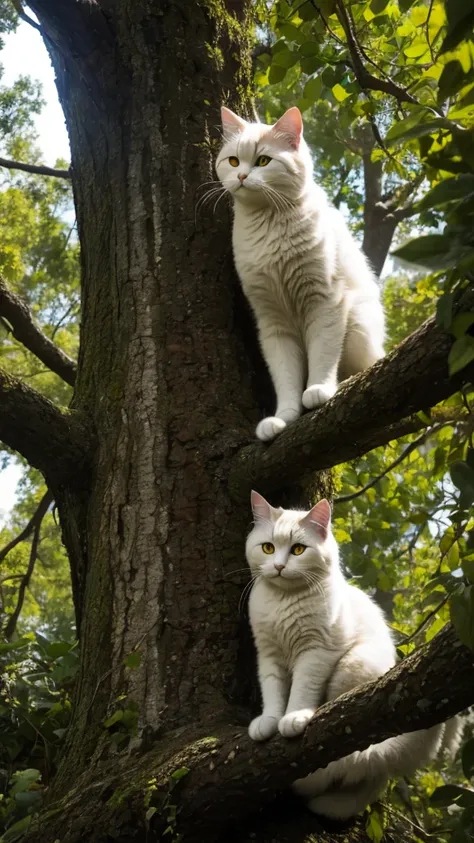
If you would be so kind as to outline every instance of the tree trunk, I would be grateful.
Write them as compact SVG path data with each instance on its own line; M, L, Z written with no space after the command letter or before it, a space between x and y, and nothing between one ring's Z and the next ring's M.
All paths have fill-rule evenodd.
M56 839L59 821L61 842L104 840L121 833L120 839L144 839L148 833L144 805L146 786L130 832L109 814L97 814L91 791L79 811L83 821L72 824L78 781L101 782L103 761L122 766L174 729L204 722L207 716L253 699L253 654L238 605L245 578L243 548L250 517L248 504L233 505L226 487L230 461L236 449L251 438L260 411L255 389L259 357L248 349L248 316L232 268L228 213L221 206L219 215L195 211L200 185L214 178L212 165L219 134L219 105L223 100L244 114L250 106L250 21L245 3L218 0L157 2L150 0L54 4L51 0L33 0L54 64L71 143L73 181L82 259L82 311L81 346L73 407L93 427L97 443L89 478L78 483L50 478L70 559L81 642L81 661L72 721L60 770L49 792L49 809L36 823L30 839L47 842Z

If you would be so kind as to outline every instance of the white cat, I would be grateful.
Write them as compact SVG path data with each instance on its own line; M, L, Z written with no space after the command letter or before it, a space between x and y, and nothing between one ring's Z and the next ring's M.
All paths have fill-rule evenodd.
M217 176L234 201L233 247L236 267L245 293L255 314L262 349L276 391L277 405L275 415L262 419L257 428L257 437L269 441L288 424L300 416L303 406L311 410L326 402L336 392L338 380L363 370L383 356L384 318L377 283L366 259L350 233L341 214L330 204L324 191L314 183L311 154L302 136L302 116L296 107L289 109L273 127L258 123L248 123L223 106L222 111L224 143L216 162Z
M248 727L252 740L266 740L277 732L288 738L301 734L320 705L363 683L379 677L396 664L396 653L391 634L381 611L369 596L346 581L340 569L338 548L331 530L331 511L327 500L322 500L309 512L275 509L258 493L252 492L254 526L246 541L246 556L254 581L249 603L250 621L257 649L259 678L264 710ZM306 799L312 811L334 818L345 819L360 812L380 794L390 778L411 774L445 749L455 752L461 735L461 720L455 718L446 724L392 738L341 759L294 783L293 789Z

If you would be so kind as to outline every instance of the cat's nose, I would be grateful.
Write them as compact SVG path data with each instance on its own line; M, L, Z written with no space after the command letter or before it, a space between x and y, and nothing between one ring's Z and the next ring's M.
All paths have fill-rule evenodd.
M285 565L283 564L276 564L275 562L274 567L278 572L281 572L285 567Z
M241 183L248 177L248 174L244 173L239 173L238 175L238 179L239 179Z

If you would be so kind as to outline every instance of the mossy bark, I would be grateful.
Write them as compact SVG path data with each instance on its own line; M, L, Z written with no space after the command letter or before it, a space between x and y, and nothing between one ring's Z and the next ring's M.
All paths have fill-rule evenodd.
M56 839L59 820L61 842L103 840L122 824L108 813L109 828L101 827L94 800L80 808L83 823L72 807L80 780L95 781L105 760L132 753L134 758L169 732L236 704L250 705L254 685L253 658L245 619L238 611L239 599L245 580L243 544L250 517L247 500L236 506L229 497L228 478L233 454L253 437L254 427L271 391L253 337L253 328L233 270L230 242L230 214L222 202L217 213L195 209L203 184L213 179L213 157L219 141L219 105L225 101L243 114L250 111L250 8L247 3L218 0L130 0L91 2L32 0L53 61L70 139L72 173L82 259L82 315L80 352L73 407L95 432L96 445L87 482L62 484L54 489L71 564L76 608L80 622L81 660L72 720L60 769L49 791L49 806L32 835L36 842Z

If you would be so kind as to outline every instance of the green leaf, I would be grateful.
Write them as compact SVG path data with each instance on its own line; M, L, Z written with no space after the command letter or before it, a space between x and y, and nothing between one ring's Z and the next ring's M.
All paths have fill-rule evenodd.
M271 67L278 66L287 69L291 68L299 60L299 56L297 51L292 51L288 48L286 46L283 50L279 50L272 58L272 63Z
M452 246L451 238L444 235L428 235L411 240L391 253L398 258L433 269L444 268L445 264L444 260L451 250Z
M305 21L312 20L317 17L319 13L313 4L309 0L298 8L298 14L301 19Z
M134 669L139 667L141 663L141 655L138 651L134 651L128 655L124 660L125 666L131 669Z
M467 365L474 360L474 338L467 334L464 334L463 336L456 340L450 350L448 358L449 372L452 375L463 369Z
M467 779L470 779L474 774L474 738L470 738L464 745L462 749L462 755L461 753L463 772Z
M474 649L474 586L466 586L461 592L453 594L450 600L450 617L457 634L462 643L471 649Z
M474 322L474 312L467 312L456 315L452 321L451 327L451 331L454 336L459 340L465 334Z
M438 807L448 806L456 802L464 793L465 795L467 789L457 785L446 785L439 787L431 794L430 799L431 804Z
M470 583L474 583L474 559L463 559L461 565L464 574Z
M393 146L400 143L437 132L443 127L445 121L441 118L437 118L427 122L419 122L421 115L416 114L416 123L412 116L393 125L387 133L385 141L388 146Z
M427 42L424 40L417 40L416 42L406 47L402 52L409 58L419 58L425 54L429 49Z
M185 767L183 767L174 771L171 775L171 779L174 781L178 781L189 773L189 768Z
M442 103L447 99L460 90L463 86L467 84L468 78L465 74L461 64L458 60L454 60L447 63L444 67L439 80L438 87L438 96L437 94L438 103Z
M282 81L286 75L287 69L280 65L274 64L273 61L270 67L268 79L269 79L269 84L276 84Z
M369 838L375 843L381 843L384 836L384 831L382 819L378 811L371 809L366 822L366 832Z
M308 56L301 58L300 63L301 69L306 75L311 75L321 68L325 63L320 57L314 56Z
M332 92L335 98L338 102L342 102L351 95L343 88L345 87L338 83L332 87Z
M124 712L122 709L118 709L113 715L104 721L104 727L109 728L119 722L123 720L124 716Z
M370 8L374 15L378 15L385 9L388 4L389 0L373 0L370 4Z
M150 820L158 810L157 808L152 806L153 807L148 808L145 815L146 821L150 822Z
M308 57L312 56L319 55L320 49L318 42L314 41L307 41L300 45L299 52L301 57Z
M440 298L437 303L436 314L436 323L447 331L450 327L452 319L452 309L454 298L453 293L445 292Z
M473 500L474 500L474 470L466 463L462 461L454 461L450 467L450 474L453 484L465 495Z
M309 80L306 84L304 88L304 98L314 103L319 99L322 89L322 81L319 76L315 76Z
M422 199L418 205L419 210L424 210L434 207L444 205L449 202L466 198L469 194L474 192L474 175L470 174L461 174L460 176L445 179L439 183L427 194Z
M446 11L448 23L447 34L441 47L440 53L453 50L465 37L469 37L472 31L474 24L474 0L447 0L446 5Z
M3 835L1 839L2 843L16 843L22 839L25 835L32 818L32 815L28 815L12 825L8 829Z

